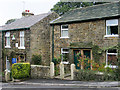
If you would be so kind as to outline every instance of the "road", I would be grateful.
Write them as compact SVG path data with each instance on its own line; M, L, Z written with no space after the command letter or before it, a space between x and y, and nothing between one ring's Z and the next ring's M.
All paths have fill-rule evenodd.
M7 84L2 84L2 90L57 90L55 89L60 90L58 89L63 90L120 90L120 88L116 87L108 87L104 88L98 87L94 88L96 87L89 87L83 86L85 87L81 86L66 86L62 85L64 86L54 85L56 86L52 85L53 86L49 85L12 85L5 83Z

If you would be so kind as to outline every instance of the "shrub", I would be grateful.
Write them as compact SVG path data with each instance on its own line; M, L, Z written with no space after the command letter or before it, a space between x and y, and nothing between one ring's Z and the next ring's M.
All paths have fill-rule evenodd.
M41 55L32 55L32 63L35 65L40 65L41 63Z
M56 59L58 58L54 58L52 62L56 65L59 64L61 59L60 58Z
M95 81L107 81L111 80L109 81L118 80L115 74L116 73L110 72L112 73L104 72L103 74L99 74L97 71L87 70L80 70L76 72L75 73L76 79L82 81L92 81L90 80Z
M96 79L95 78L95 71L89 70L80 70L74 74L76 74L76 79L82 81L88 81Z
M21 79L30 77L30 63L16 63L12 65L12 77L15 79Z

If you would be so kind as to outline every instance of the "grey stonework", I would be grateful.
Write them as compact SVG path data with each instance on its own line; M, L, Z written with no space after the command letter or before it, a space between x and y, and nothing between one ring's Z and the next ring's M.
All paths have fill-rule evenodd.
M59 32L61 32L60 25L54 25L54 57L56 58L60 57L61 52L61 48L68 48L70 49L69 54L70 57L69 58L70 63L74 63L74 57L73 57L74 55L73 50L77 49L84 48L84 49L88 47L83 47L75 46L71 47L71 44L74 43L83 43L83 45L86 43L92 43L92 45L98 45L101 49L104 48L115 46L118 44L118 37L104 37L106 34L106 21L104 18L103 20L99 20L82 22L72 23L68 24L68 26L69 38L60 38L61 33ZM105 62L106 58L105 60L105 55L106 57L105 51L102 56L101 58L100 56L100 62ZM52 39L51 41L51 47L52 45ZM52 38L52 34L51 32L51 36ZM51 52L51 56L52 58L52 54ZM94 60L94 57L93 58Z
M31 78L50 78L50 67L48 66L35 65L31 65Z
M0 32L0 73L2 69L2 32Z
M30 46L30 50L29 55L32 56L34 54L41 54L42 56L42 65L46 65L44 66L48 65L46 66L50 65L50 23L49 25L50 21L51 21L57 18L58 16L57 14L53 13L43 19L39 22L34 25L30 28L31 30L30 39L31 41Z
M9 31L10 33L10 47L12 48L5 48L5 33L7 32L3 32L4 37L3 35L4 38L3 39L4 44L3 53L4 53L3 60L4 62L6 60L5 57L8 56L8 59L12 65L12 63L11 56L12 53L16 53L14 54L17 55L21 54L25 55L25 59L26 57L25 62L28 62L29 60L27 56L29 56L27 52L29 52L30 48L30 30L29 29L27 30L23 30ZM19 46L20 48L20 31L24 31L24 37L25 45L25 49L18 49ZM16 36L15 37L15 40L12 40L12 35ZM18 43L18 47L15 46L16 43ZM13 56L12 58L16 58L16 56ZM6 68L4 67L3 67L4 69Z
M11 54L14 52L15 55L17 55L21 54L25 56L25 62L30 62L31 64L31 60L33 53L34 55L37 54L41 54L42 58L42 65L50 65L50 26L49 22L57 18L58 16L58 14L54 13L52 13L50 14L39 21L33 25L29 28L24 29L8 30L6 30L10 32L10 44L11 48L5 48L5 35L6 31L3 31L4 46L3 51L6 54L3 57L3 61L5 61L5 56L8 56L8 58L10 61L11 64L12 62L12 60L13 56L11 59ZM24 37L25 45L25 49L19 49L16 47L15 46L16 43L18 43L18 48L20 45L20 31L24 31ZM14 35L15 36L15 40L12 40L12 36ZM16 58L16 56L13 57ZM5 65L4 68L5 70Z

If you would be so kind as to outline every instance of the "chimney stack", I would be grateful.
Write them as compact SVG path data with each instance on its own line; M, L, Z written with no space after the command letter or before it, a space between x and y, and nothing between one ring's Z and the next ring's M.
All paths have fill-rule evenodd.
M31 16L35 14L31 13L30 14L30 10L26 10L22 12L22 16Z

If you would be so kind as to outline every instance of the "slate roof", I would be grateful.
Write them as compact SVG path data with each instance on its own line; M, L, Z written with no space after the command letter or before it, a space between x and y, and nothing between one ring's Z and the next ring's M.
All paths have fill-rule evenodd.
M88 7L73 9L75 10L71 10L67 12L63 15L57 19L50 23L52 24L56 24L65 23L72 22L81 21L95 19L99 19L108 17L119 16L120 14L120 10L119 12L120 6L120 2L116 2L112 3L109 3L98 5Z
M30 16L21 17L23 18L18 19L15 21L9 24L3 26L2 30L4 31L5 30L10 30L19 29L30 28L30 27L38 22L49 15L49 14L53 13L51 12L42 14Z

